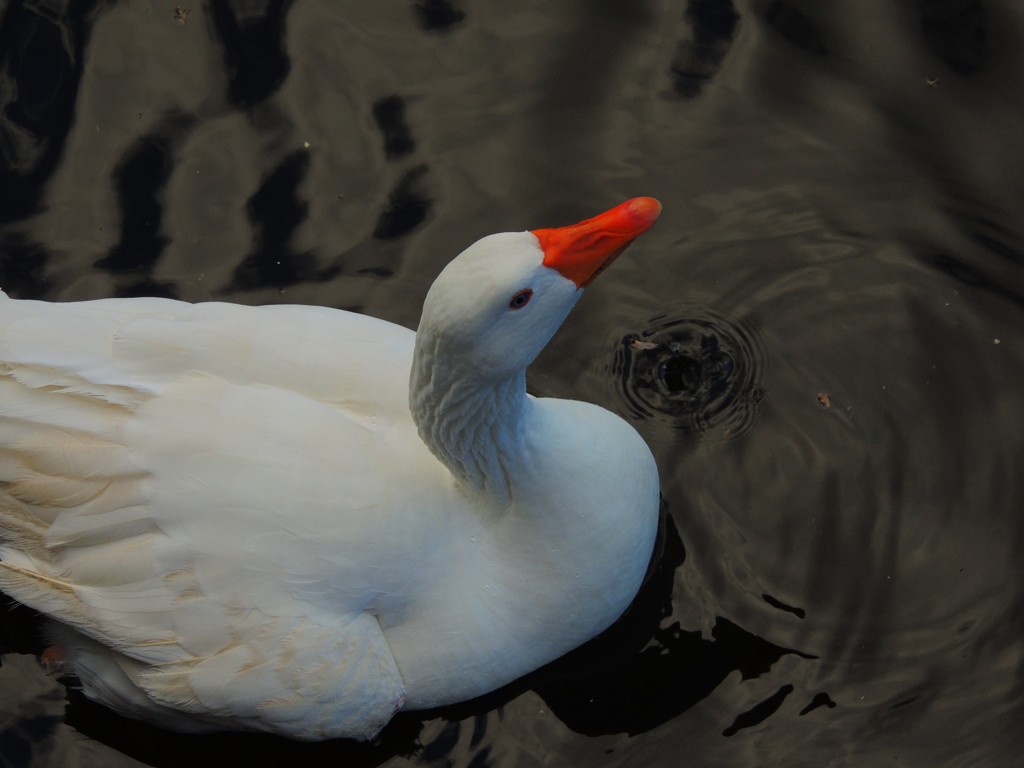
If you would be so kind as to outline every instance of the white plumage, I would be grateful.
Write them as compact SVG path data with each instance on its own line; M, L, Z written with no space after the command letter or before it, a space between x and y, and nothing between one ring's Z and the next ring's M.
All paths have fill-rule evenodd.
M524 370L557 329L590 279L657 218L660 205L640 197L574 227L490 236L452 261L429 291L418 333L364 316L318 307L199 304L149 298L58 304L0 298L0 590L59 621L54 640L88 696L124 714L180 730L258 729L296 738L371 737L400 709L444 705L493 690L590 639L618 617L635 595L650 557L657 518L658 474L649 450L631 426L606 411L583 402L534 399L525 393Z

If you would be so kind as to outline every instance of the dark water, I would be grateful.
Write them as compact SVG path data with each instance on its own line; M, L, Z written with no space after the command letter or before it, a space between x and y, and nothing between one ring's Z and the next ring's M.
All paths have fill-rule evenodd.
M42 674L31 655L41 648L30 612L16 609L0 618L0 765L222 765L279 762L334 765L829 766L1003 766L1017 763L1024 740L1024 480L1021 473L1024 409L1024 7L1016 0L749 0L505 2L184 1L10 0L0 6L0 285L12 295L62 300L138 295L343 306L414 327L425 289L444 263L480 234L575 222L632 195L657 195L666 207L662 221L596 284L530 374L534 393L593 400L631 419L649 441L661 465L666 517L659 564L630 614L593 644L495 696L442 712L398 717L377 745L300 744L259 736L181 737L111 716Z

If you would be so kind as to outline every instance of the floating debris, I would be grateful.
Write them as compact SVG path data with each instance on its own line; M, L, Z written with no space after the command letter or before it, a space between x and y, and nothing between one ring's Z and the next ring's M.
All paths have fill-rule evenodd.
M632 337L629 342L630 348L635 350L648 351L655 350L661 347L661 343L645 341L637 337Z

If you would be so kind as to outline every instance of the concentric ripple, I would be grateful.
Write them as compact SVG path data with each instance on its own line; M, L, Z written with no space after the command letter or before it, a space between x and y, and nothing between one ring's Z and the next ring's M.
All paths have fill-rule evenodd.
M761 380L767 360L759 335L751 325L704 311L700 316L656 316L643 331L625 335L615 356L614 372L632 414L639 419L655 419L679 429L718 438L735 436L750 430L766 392Z

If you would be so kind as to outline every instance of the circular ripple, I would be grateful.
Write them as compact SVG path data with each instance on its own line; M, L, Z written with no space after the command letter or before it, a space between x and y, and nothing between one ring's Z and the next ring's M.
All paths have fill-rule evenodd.
M663 421L678 429L722 437L731 437L746 432L754 422L766 392L760 380L767 361L758 333L747 324L707 313L700 317L659 316L652 319L644 331L625 335L616 353L614 368L621 390L635 418Z

